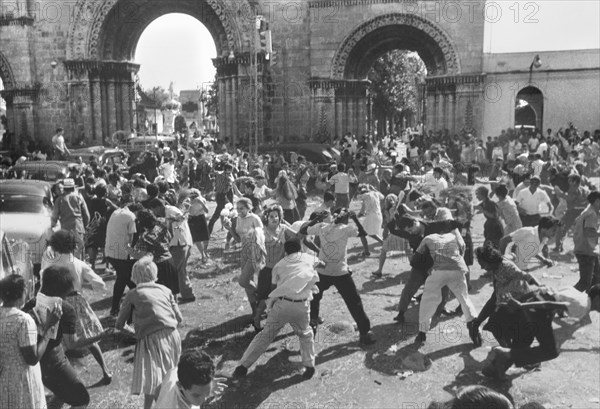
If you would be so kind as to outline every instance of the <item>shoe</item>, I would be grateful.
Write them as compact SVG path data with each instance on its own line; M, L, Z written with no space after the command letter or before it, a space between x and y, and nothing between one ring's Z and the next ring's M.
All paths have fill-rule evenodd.
M119 310L111 310L109 314L110 316L115 317L119 315Z
M322 317L318 317L318 318L317 320L319 325L322 325L324 323L324 319Z
M363 346L367 346L376 343L376 341L372 335L371 333L365 333L367 334L360 335L359 342L360 345Z
M382 278L382 273L376 271L371 274L371 277L375 279L379 279Z
M413 297L414 301L418 303L420 303L422 298L423 293L422 295L422 293L418 295Z
M438 308L438 309L435 314L435 315L444 316L450 316L455 315L451 311L444 307L440 308Z
M414 341L414 344L423 345L426 341L426 333L424 332L419 332L416 337Z
M100 382L104 385L108 385L111 384L112 380L112 374L107 374L105 376L104 374L102 381Z
M315 368L313 367L306 367L306 368L302 375L302 378L306 380L310 379L314 376L315 372Z
M317 333L318 326L318 322L314 320L311 320L309 323L309 324L313 331L313 337L316 337Z
M190 303L196 301L196 297L194 296L186 298L180 298L179 300L179 304L185 304Z
M463 314L462 307L460 304L453 312L452 314L456 316L462 316Z
M560 246L556 246L552 251L558 253L564 252L563 251L563 247L561 244Z
M469 332L469 336L475 346L478 347L482 345L482 337L480 332L478 322L477 324L476 320L473 320L467 323L467 327Z
M252 325L255 331L255 335L261 332L263 329L260 325L260 321L258 324L254 322L253 321Z
M248 369L242 365L240 365L236 367L233 373L233 377L239 378L240 377L244 377L247 375Z
M369 252L362 252L360 256L363 257L370 257L371 253Z
M403 312L399 312L398 315L393 318L393 320L400 324L403 324L405 321L404 313Z

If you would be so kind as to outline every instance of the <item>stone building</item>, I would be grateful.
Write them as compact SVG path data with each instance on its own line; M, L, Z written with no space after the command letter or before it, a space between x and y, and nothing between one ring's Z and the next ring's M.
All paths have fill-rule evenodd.
M487 134L512 125L510 111L515 105L504 91L501 101L489 102L490 81L501 86L513 76L529 76L528 56L488 56L483 53L483 34L486 11L490 4L483 1L453 2L426 0L283 0L276 2L255 0L0 0L0 76L3 82L9 125L19 138L49 139L57 126L65 127L68 139L75 140L83 137L91 144L99 144L117 130L134 128L134 76L140 67L132 60L138 39L150 22L164 14L176 12L188 14L200 20L213 36L219 57L214 59L219 83L219 127L221 135L235 142L247 140L253 128L254 112L259 112L261 134L268 140L308 139L321 130L333 136L351 132L359 135L368 132L366 75L377 56L394 49L416 50L427 67L428 76L422 90L420 115L427 129L447 129L452 133L467 129ZM256 50L256 15L263 15L272 32L275 65L260 54L256 74L250 61ZM566 57L559 70L549 74L544 99L552 97L554 84L571 80L569 63ZM597 87L579 94L591 99L579 101L585 107L598 102ZM574 75L598 74L598 58L583 70L574 69ZM590 115L588 126L597 127L597 116ZM587 87L587 81L578 81L572 87ZM255 110L257 89L260 96L259 108ZM507 71L513 60L516 69ZM537 80L539 72L535 70L533 80Z

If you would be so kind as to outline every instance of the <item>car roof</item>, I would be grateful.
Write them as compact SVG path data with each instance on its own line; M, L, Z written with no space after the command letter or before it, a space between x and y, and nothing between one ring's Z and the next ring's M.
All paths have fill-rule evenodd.
M34 168L41 169L50 169L54 168L63 167L68 168L72 166L80 166L77 162L61 161L27 161L20 164L14 166L14 169L30 169Z
M44 181L32 180L10 179L8 180L0 180L0 193L3 195L9 194L10 195L20 195L37 196L46 197L50 191L52 183Z

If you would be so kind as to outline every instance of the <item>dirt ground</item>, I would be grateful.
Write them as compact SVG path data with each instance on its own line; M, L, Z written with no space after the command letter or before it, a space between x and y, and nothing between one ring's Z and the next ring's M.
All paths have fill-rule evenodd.
M321 305L321 315L325 320L316 337L317 373L311 380L302 381L298 339L286 325L269 349L251 369L247 377L240 381L228 380L229 386L222 398L208 407L233 408L302 408L312 409L373 408L426 408L431 401L449 399L458 387L473 384L487 385L503 393L517 405L536 400L547 408L600 408L600 334L599 313L592 312L590 320L578 325L562 322L556 325L556 336L561 355L555 360L543 363L538 370L510 369L505 381L492 381L481 374L484 360L495 343L490 333L484 332L484 345L478 348L471 346L463 317L454 317L435 322L424 347L417 351L412 343L417 329L418 305L413 304L407 314L408 323L401 325L394 323L399 296L410 269L406 255L392 252L385 266L383 279L374 280L369 277L377 267L380 246L371 246L372 256L366 259L358 258L361 249L359 239L352 239L349 245L350 267L378 343L361 349L352 319L341 298L334 288L326 292ZM237 283L239 250L224 251L224 234L218 222L209 248L214 263L201 266L196 248L188 265L197 301L180 307L185 320L179 328L185 348L203 346L218 362L218 373L229 378L254 334L249 322L249 308L244 291ZM144 398L130 395L130 384L135 346L119 336L103 339L101 347L115 378L110 386L98 386L102 371L90 355L72 359L91 394L91 408L140 408ZM550 256L559 263L551 268L537 266L532 273L543 283L555 288L574 285L578 279L578 269L572 251L572 238L568 237L563 254ZM102 293L86 292L91 304L105 326L114 325L114 319L108 316L114 278L106 275L107 289ZM492 293L491 283L476 262L471 270L472 286L471 296L476 308L481 308ZM482 242L483 216L476 215L473 228L475 247ZM454 309L458 302L453 298L448 307ZM315 199L308 205L316 206L319 199Z

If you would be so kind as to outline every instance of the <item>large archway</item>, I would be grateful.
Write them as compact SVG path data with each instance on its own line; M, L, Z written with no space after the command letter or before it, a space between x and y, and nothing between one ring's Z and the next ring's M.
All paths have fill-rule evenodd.
M79 136L84 135L94 143L106 142L118 130L130 131L134 126L134 104L137 86L135 81L139 66L133 62L137 43L144 31L152 21L166 14L177 13L187 14L199 20L208 30L213 38L219 57L214 60L219 72L220 79L219 84L223 89L222 94L235 98L240 81L237 66L245 62L242 52L247 20L231 14L231 10L242 10L247 0L238 1L233 6L229 0L81 0L76 8L68 39L66 65L69 77L71 94L71 133ZM221 118L223 129L234 138L239 134L237 105L224 100Z
M393 50L404 50L416 52L426 65L428 78L435 79L431 84L423 85L419 93L419 103L418 122L428 121L430 127L446 127L453 131L457 128L457 104L456 81L446 79L459 77L461 70L458 54L449 36L435 23L420 16L400 13L393 13L379 16L356 27L342 42L333 59L331 67L331 77L336 81L335 98L335 134L340 135L350 132L361 136L369 131L367 118L368 114L367 75L376 60L383 55ZM440 83L439 78L445 78Z

